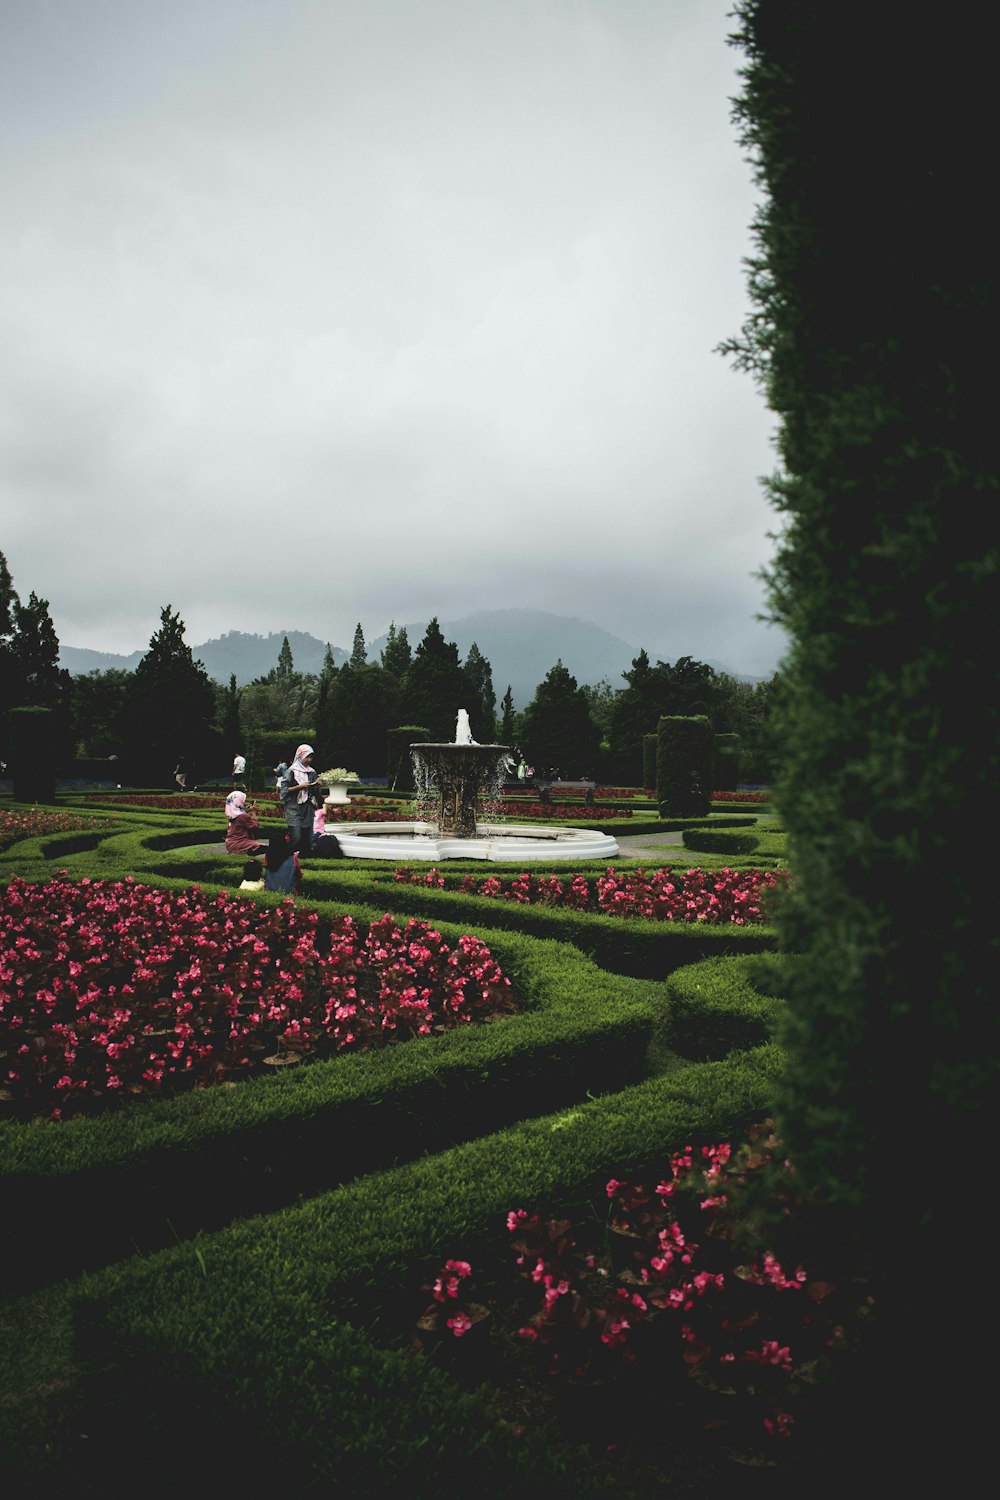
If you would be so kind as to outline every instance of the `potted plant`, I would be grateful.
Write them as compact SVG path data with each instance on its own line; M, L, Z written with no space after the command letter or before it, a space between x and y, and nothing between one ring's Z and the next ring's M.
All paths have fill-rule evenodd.
M325 799L328 804L341 805L349 803L351 799L348 794L348 787L361 783L357 773L340 766L320 773L317 779L317 784L328 792Z

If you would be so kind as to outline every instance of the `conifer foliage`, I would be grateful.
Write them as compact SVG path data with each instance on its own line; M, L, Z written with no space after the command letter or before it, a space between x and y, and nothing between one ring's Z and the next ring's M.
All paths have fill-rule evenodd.
M174 767L181 761L187 764L189 787L193 777L212 766L212 757L223 753L216 749L213 727L215 692L204 667L195 661L184 638L185 626L179 615L168 604L161 609L160 628L151 637L147 653L138 664L130 684L125 715L127 759L135 785L171 785Z

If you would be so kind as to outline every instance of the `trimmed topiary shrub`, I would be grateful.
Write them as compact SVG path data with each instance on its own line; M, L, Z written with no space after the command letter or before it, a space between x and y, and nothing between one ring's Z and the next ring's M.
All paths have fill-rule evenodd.
M50 709L38 706L18 706L9 711L8 728L14 796L17 801L35 803L54 803L57 748L55 741L55 713Z
M656 768L656 787L661 816L701 816L709 813L713 758L713 732L707 715L691 716L664 716L659 720Z
M756 834L735 832L725 832L708 829L685 829L682 834L682 840L685 848L697 852L703 852L738 855L749 854L758 847L760 840Z

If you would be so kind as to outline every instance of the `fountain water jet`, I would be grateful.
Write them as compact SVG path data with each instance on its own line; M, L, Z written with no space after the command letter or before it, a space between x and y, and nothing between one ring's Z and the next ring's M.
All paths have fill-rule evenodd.
M467 710L459 709L454 742L413 744L410 749L414 766L418 805L435 814L433 819L375 824L337 824L336 833L342 852L349 857L388 859L424 859L461 858L497 861L604 859L618 855L618 844L609 836L589 830L517 825L494 825L476 820L481 800L497 800L504 772L512 762L511 748L496 744L480 744L472 738Z

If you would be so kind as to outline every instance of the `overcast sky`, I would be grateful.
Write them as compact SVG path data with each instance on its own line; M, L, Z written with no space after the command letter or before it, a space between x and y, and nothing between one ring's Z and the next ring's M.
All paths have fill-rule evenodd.
M714 350L747 316L744 259L757 193L729 116L741 55L729 45L728 0L0 0L0 112L4 184L0 192L0 542L19 594L46 597L62 643L124 653L145 647L165 603L181 612L190 645L228 631L304 630L349 650L358 620L370 641L396 623L522 606L589 619L670 662L684 653L762 676L781 660L785 637L757 619L778 520L758 482L774 468L773 419L752 383Z

